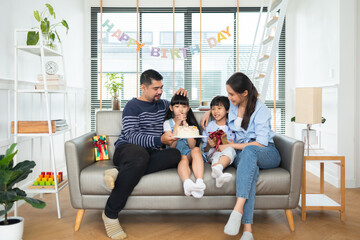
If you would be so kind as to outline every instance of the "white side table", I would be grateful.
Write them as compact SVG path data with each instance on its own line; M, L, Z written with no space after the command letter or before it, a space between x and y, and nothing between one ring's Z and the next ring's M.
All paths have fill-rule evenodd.
M340 212L340 217L343 222L345 219L345 156L338 155L321 150L311 150L308 157L305 152L303 167L302 184L302 193L300 197L299 206L301 207L302 215L302 220L305 221L306 219L306 211L311 210L336 210ZM341 194L340 199L340 203L336 202L324 193L324 163L333 163L339 165L341 169L341 184L340 188ZM320 194L306 194L306 164L308 161L312 163L320 163Z

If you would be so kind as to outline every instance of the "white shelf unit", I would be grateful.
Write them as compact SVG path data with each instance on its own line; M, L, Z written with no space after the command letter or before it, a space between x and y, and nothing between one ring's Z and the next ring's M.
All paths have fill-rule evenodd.
M15 29L14 34L15 49L14 66L14 75L15 79L14 90L14 142L18 143L18 137L49 137L50 153L50 158L52 169L56 176L58 173L56 166L53 136L70 132L70 138L72 138L71 123L71 119L68 100L68 94L66 86L66 74L63 53L46 47L43 43L43 38L41 29ZM42 94L44 97L46 117L48 124L49 133L18 133L18 96L19 93L26 93L33 94L31 93ZM32 54L40 57L41 73L44 80L44 90L19 89L18 80L18 71L21 70L18 61L18 56L19 52L27 54ZM45 64L47 57L60 57L63 70L63 77L65 88L65 90L48 90L47 77L45 70ZM64 94L64 118L67 119L68 128L63 130L52 133L51 116L50 94ZM41 195L44 193L55 193L56 195L57 210L58 218L61 219L61 213L59 197L59 192L68 184L67 180L60 188L55 180L55 185L54 189L26 189L26 192L31 193L40 193ZM38 45L32 46L18 45L18 35L21 33L25 34L30 31L34 31L39 32L39 41ZM15 203L14 212L17 216L17 206ZM17 160L15 155L14 161L15 165ZM42 162L40 162L40 168L42 168ZM60 46L61 52L63 48Z

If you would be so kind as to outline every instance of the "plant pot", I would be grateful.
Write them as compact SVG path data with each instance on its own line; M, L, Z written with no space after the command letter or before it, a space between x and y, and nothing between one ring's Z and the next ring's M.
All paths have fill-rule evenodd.
M1 239L12 240L21 240L23 235L24 223L24 218L20 217L8 217L8 219L9 225L3 225L4 223L4 219L1 219L0 224L0 233Z
M57 45L55 41L54 41L50 38L50 34L48 33L43 33L43 44L44 46L52 49L56 51L57 49Z
M118 94L114 96L112 96L112 110L121 110L121 101Z
M113 96L112 99L113 110L120 110L120 100L118 96Z

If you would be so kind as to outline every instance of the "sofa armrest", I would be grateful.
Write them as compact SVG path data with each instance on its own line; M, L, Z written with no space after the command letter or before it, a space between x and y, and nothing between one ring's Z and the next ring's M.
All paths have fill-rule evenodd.
M65 143L65 151L67 170L69 185L72 206L77 209L82 209L83 207L81 194L80 189L80 174L83 168L93 163L95 158L94 154L92 141L92 137L95 136L95 132L90 132L74 139L70 140Z
M280 153L281 159L280 167L286 169L290 174L290 182L289 203L289 210L297 207L299 199L301 186L302 175L304 156L304 143L301 141L282 135L276 134L274 138L274 142L276 147Z

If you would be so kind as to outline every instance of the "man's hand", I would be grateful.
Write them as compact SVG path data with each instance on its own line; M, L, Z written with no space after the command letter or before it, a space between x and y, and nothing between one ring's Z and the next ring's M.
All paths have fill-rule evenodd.
M201 120L201 127L205 130L206 125L207 126L209 119L211 111L210 110L206 112L205 113L202 119Z
M207 138L207 142L211 148L214 148L216 145L214 141L210 138Z
M181 95L187 97L188 97L188 93L187 90L183 89L184 88L179 88L174 95Z
M177 138L174 138L171 132L170 131L166 131L161 137L161 143L163 144L170 145L176 141L177 141Z

